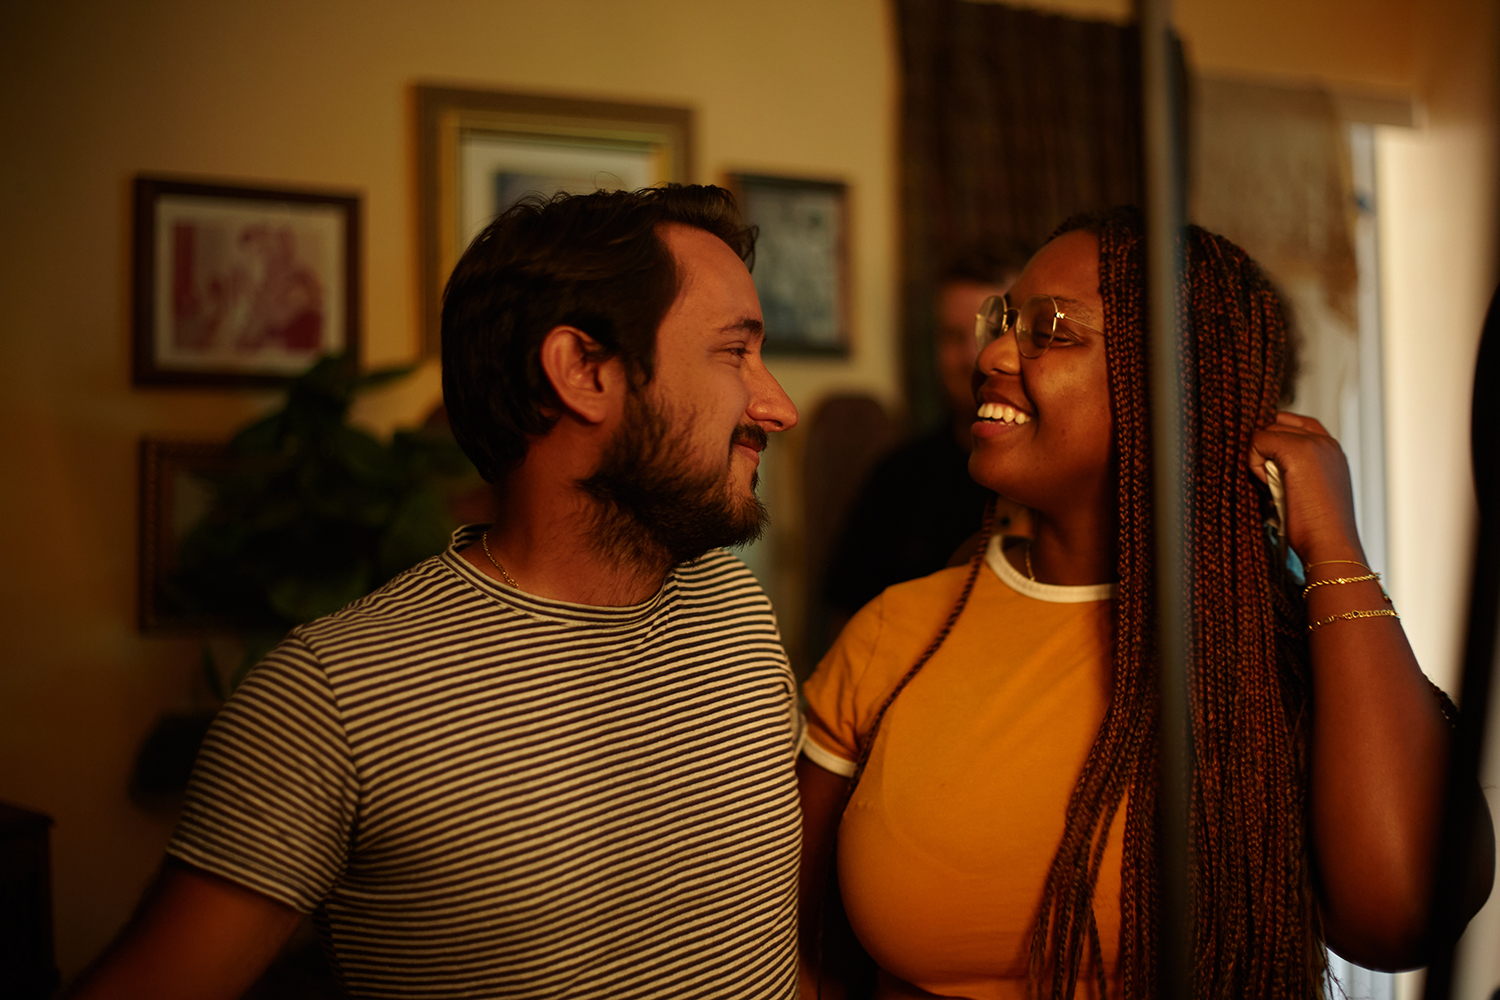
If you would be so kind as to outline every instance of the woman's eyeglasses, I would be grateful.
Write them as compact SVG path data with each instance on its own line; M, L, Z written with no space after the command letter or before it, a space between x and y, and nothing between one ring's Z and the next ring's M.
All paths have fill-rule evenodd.
M1040 358L1054 342L1060 338L1058 322L1065 319L1076 325L1103 334L1101 330L1067 316L1059 308L1055 299L1048 295L1035 295L1027 300L1019 309L1011 307L1007 296L991 296L984 300L976 317L975 335L977 347L981 352L991 343L1013 330L1020 355L1029 359Z

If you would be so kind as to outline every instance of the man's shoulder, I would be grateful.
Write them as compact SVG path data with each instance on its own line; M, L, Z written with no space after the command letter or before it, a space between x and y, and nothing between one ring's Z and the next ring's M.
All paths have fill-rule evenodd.
M461 557L452 548L403 572L377 590L334 613L295 628L289 637L304 659L330 677L351 683L373 669L387 674L394 664L430 663L474 656L476 641L493 657L509 647L492 643L519 628L527 635L526 650L552 643L550 636L580 638L580 630L613 635L624 623L611 614L596 622L577 608L524 600L525 595L493 593L471 579ZM680 623L714 621L718 625L776 633L775 617L766 593L748 566L731 551L720 549L677 567L649 606L628 617L634 628L667 612Z
M734 605L752 604L770 611L770 601L761 583L746 563L730 549L716 549L695 560L678 566L671 577L676 584L673 599L695 603L719 601Z
M697 559L679 565L673 574L684 586L695 587L714 586L727 584L748 586L758 591L762 589L757 579L742 558L730 549L722 548L712 550Z
M380 587L331 614L297 627L292 631L313 646L366 634L399 633L418 630L435 620L448 620L464 611L466 605L477 605L484 599L456 568L450 552L431 557L402 572Z
M406 570L378 589L334 613L297 627L292 633L313 649L318 660L338 650L346 653L377 644L388 654L409 641L427 647L435 631L450 633L465 621L478 625L482 618L495 625L494 613L511 614L521 619L548 608L513 607L502 602L469 579L456 547ZM676 568L655 604L713 606L728 611L771 614L770 602L757 578L742 559L727 549L717 549Z

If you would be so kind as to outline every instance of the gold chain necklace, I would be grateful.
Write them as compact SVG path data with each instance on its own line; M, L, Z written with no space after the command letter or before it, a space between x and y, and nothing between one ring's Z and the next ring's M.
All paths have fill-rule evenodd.
M1028 538L1024 553L1025 564L1028 577L1032 582L1038 582L1033 571L1031 557L1031 551L1032 543Z
M483 551L489 560L501 574L505 582L514 589L521 590L520 586L492 553L488 544L488 528L481 536Z

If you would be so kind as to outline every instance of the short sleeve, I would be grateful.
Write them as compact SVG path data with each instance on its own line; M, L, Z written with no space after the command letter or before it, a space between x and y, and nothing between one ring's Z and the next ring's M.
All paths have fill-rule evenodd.
M359 802L356 774L335 699L327 678L311 649L293 634L249 674L216 718L197 757L181 818L168 849L169 855L307 913L316 908L344 872Z
M791 737L791 754L793 761L803 751L807 737L806 718L801 706L797 691L797 684L789 662L783 653L781 664L789 683L788 691L789 711L789 730ZM767 597L766 606L771 618L778 649L784 650L784 643L779 628L779 621Z
M830 650L802 687L807 707L806 732L802 752L816 764L836 774L851 776L854 772L863 717L871 709L860 696L881 631L883 595L868 603L847 624Z

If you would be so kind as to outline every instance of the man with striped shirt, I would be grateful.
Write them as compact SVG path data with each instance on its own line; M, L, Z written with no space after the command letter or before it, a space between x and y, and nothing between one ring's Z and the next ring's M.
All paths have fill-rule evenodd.
M677 187L523 201L492 223L464 254L449 283L443 309L443 384L456 438L496 490L496 523L461 529L450 548L332 616L298 628L246 679L207 737L163 873L119 941L76 989L84 997L232 997L247 989L306 912L311 914L348 994L357 997L791 997L795 992L795 888L800 819L792 767L801 730L793 683L768 601L745 566L721 548L756 537L766 516L753 490L767 434L794 426L797 411L761 362L762 316L747 268L755 239L719 188Z

